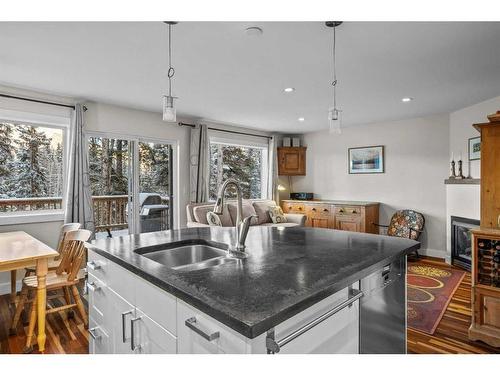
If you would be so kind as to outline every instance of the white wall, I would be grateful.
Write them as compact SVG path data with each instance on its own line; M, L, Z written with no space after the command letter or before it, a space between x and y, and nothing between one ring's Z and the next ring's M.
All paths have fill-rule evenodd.
M399 209L410 208L422 212L426 219L425 232L421 238L423 253L444 258L446 246L445 228L446 204L444 179L448 171L448 115L440 115L430 117L383 123L370 124L345 128L341 135L331 135L326 131L304 134L304 142L307 147L307 176L293 178L293 190L314 192L317 198L376 201L381 202L380 213L380 223L387 223L394 212ZM352 175L348 174L348 147L385 145L385 174Z
M500 96L488 100L450 113L450 125L449 129L450 147L450 154L453 152L457 161L459 153L462 153L464 164L464 175L468 175L468 139L479 136L479 132L471 125L477 123L488 122L487 115L494 113L500 109ZM480 178L480 160L471 161L471 176L475 178Z

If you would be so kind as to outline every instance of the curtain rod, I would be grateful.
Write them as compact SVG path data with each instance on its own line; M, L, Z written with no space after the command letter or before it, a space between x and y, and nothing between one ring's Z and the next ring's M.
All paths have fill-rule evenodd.
M64 104L36 99L17 96L5 94L0 93L0 97L15 99L21 100L38 103L51 105L70 108L74 110L75 110L75 105ZM83 110L86 111L87 107L83 106Z
M229 133L242 135L258 137L269 139L272 139L272 137L268 136L254 134L236 131L221 129L216 128L208 127L209 130L213 130L216 131ZM193 128L197 125L185 123L179 122L178 125L181 126L187 126Z

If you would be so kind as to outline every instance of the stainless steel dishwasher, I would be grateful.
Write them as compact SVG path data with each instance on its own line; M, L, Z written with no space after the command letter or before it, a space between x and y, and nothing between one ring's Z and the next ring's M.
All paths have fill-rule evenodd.
M361 280L361 290L364 295L360 300L360 353L367 354L406 354L406 256L403 256Z

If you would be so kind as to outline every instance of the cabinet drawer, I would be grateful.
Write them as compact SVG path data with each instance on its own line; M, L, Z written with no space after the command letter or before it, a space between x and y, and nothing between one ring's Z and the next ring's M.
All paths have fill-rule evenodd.
M87 269L88 273L94 276L105 283L107 283L109 278L109 266L112 262L106 258L105 258L90 249L88 252L88 256Z
M335 215L347 215L356 217L361 216L361 207L355 206L335 206Z
M232 330L223 324L215 320L191 306L179 300L177 305L178 313L177 340L178 353L188 354L219 353L226 353L243 354L246 350L246 344L245 337ZM209 335L218 332L218 337L210 341L205 338L200 334L186 325L186 321L192 318L196 318L196 328Z
M101 280L97 279L94 275L89 273L88 276L88 286L89 310L89 314L96 322L98 324L103 327L110 327L109 295L109 290L105 284Z
M336 354L340 353L349 354L359 354L359 301L355 301L350 307L346 307L295 339L282 348L279 353L286 354L319 353L323 353ZM333 308L349 298L348 289L347 287L284 322L278 325L275 329L275 336L278 340L295 331Z
M284 202L283 205L283 211L286 213L305 213L305 205L304 203Z
M134 323L134 328L137 328L138 343L140 346L139 353L144 354L175 354L177 350L177 346L176 337L155 322L139 309L136 312L137 317L141 319Z
M334 215L333 214L332 206L324 204L313 204L309 205L306 205L306 212L307 216L321 218L329 218Z

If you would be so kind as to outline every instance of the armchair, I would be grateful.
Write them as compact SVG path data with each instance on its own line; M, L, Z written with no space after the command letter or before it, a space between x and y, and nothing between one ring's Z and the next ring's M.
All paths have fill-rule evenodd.
M417 240L423 231L425 223L425 219L422 214L413 210L406 209L404 210L400 210L395 212L390 221L389 225L385 225L377 223L371 223L378 227L383 227L387 228L387 235L391 236L407 238ZM419 257L418 251L415 250L416 257Z

